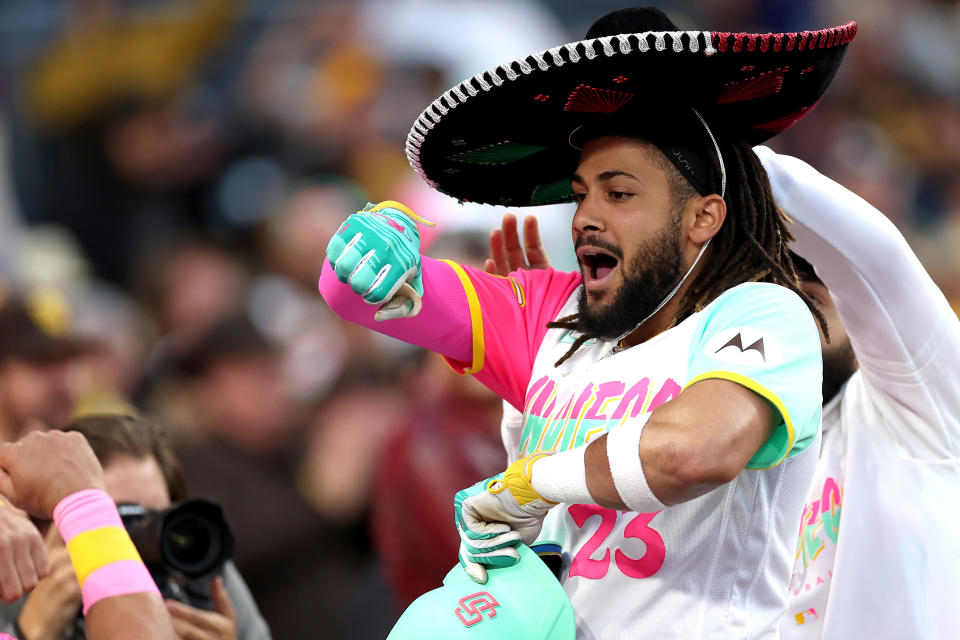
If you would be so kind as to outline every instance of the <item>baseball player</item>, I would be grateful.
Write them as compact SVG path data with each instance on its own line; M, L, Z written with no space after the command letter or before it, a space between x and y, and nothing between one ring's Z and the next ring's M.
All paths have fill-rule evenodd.
M800 160L760 147L756 150L768 173L776 199L793 221L794 249L814 266L802 274L803 286L827 317L831 341L823 346L824 378L823 437L820 459L804 505L788 611L781 626L782 637L789 640L867 638L956 638L960 632L955 608L960 599L960 550L955 541L960 521L960 457L960 321L895 226L871 205Z
M775 198L790 216L795 250L813 262L797 261L802 287L824 312L831 338L823 343L823 438L818 466L804 506L787 614L781 623L781 638L800 640L823 638L952 638L956 633L954 602L960 590L960 553L952 539L960 524L956 512L942 506L960 503L960 386L955 382L960 355L960 322L893 224L871 205L800 160L760 147L754 148L768 174ZM487 272L504 275L516 269L550 268L534 216L525 220L524 247L520 243L516 219L509 214L492 236ZM522 415L505 407L503 434L511 456L522 429Z
M329 245L319 290L334 310L347 318L443 354L457 371L471 373L523 413L518 459L503 473L458 493L454 502L463 566L475 582L485 582L485 567L516 563L516 544L541 538L559 541L566 554L561 579L576 612L578 637L776 637L785 606L802 503L816 466L819 442L821 368L816 305L799 288L787 245L791 237L752 145L795 123L819 100L856 30L853 23L815 33L765 35L678 31L658 10L617 11L596 22L585 39L499 66L451 89L424 111L408 138L408 156L434 187L464 199L523 206L576 199L572 233L581 272L527 271L503 278L419 255L418 215L395 202L381 203L349 217Z

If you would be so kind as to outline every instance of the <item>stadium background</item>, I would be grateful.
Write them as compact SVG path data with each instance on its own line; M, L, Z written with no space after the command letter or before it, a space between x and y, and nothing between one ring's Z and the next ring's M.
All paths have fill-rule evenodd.
M458 204L422 186L405 161L402 144L411 122L436 95L468 75L531 51L578 39L593 20L621 3L517 0L367 0L352 2L281 0L92 0L62 1L4 0L0 10L0 300L19 292L91 348L70 363L69 400L76 412L138 409L161 419L174 435L193 492L221 500L238 532L237 560L277 637L381 637L407 601L432 585L455 562L452 491L504 467L498 436L499 404L480 389L447 373L437 359L339 322L325 307L314 288L327 240L343 218L368 200L400 199L440 226L427 238L431 252L479 264L485 254L485 238L504 210ZM738 31L793 31L857 20L861 28L827 97L798 128L775 139L774 148L801 157L876 205L897 224L956 308L960 306L960 2L945 0L702 0L659 3L683 27ZM570 267L569 207L559 206L539 214L556 263Z

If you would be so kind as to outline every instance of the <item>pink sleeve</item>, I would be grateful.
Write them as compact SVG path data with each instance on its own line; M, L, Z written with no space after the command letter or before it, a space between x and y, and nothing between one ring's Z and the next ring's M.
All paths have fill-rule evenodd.
M519 410L522 409L534 362L541 343L547 331L547 323L555 320L560 310L580 283L580 274L548 270L517 271L506 277L492 276L480 270L458 265L468 300L475 297L476 305L471 304L473 347L470 361L447 357L448 364L459 373L471 373L488 387Z
M579 274L545 270L515 272L509 277L492 276L478 269L423 257L424 294L422 311L416 318L378 322L373 319L375 307L367 304L346 285L341 283L325 260L319 287L322 295L334 311L346 319L399 339L441 353L457 373L473 374L493 391L516 407L521 409L538 348L547 330L546 324L554 319L581 281Z
M472 350L470 314L462 284L451 265L424 256L422 274L425 293L421 312L414 318L377 322L374 317L377 307L367 303L346 284L339 281L327 259L324 263L318 287L322 296L331 308L342 318L411 344L420 346L457 360L470 360Z

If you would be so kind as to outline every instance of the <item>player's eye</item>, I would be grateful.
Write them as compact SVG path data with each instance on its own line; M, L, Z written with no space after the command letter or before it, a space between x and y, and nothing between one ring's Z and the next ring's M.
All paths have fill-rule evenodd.
M608 194L612 200L625 200L631 197L634 194L627 192L623 191L611 190Z

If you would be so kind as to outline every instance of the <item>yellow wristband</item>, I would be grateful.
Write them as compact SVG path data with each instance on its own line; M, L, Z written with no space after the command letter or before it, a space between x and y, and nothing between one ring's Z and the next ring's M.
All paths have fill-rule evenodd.
M114 526L107 526L86 531L75 536L66 544L76 575L77 579L81 586L89 575L98 568L123 560L133 560L140 561L140 557L128 534L123 528Z

